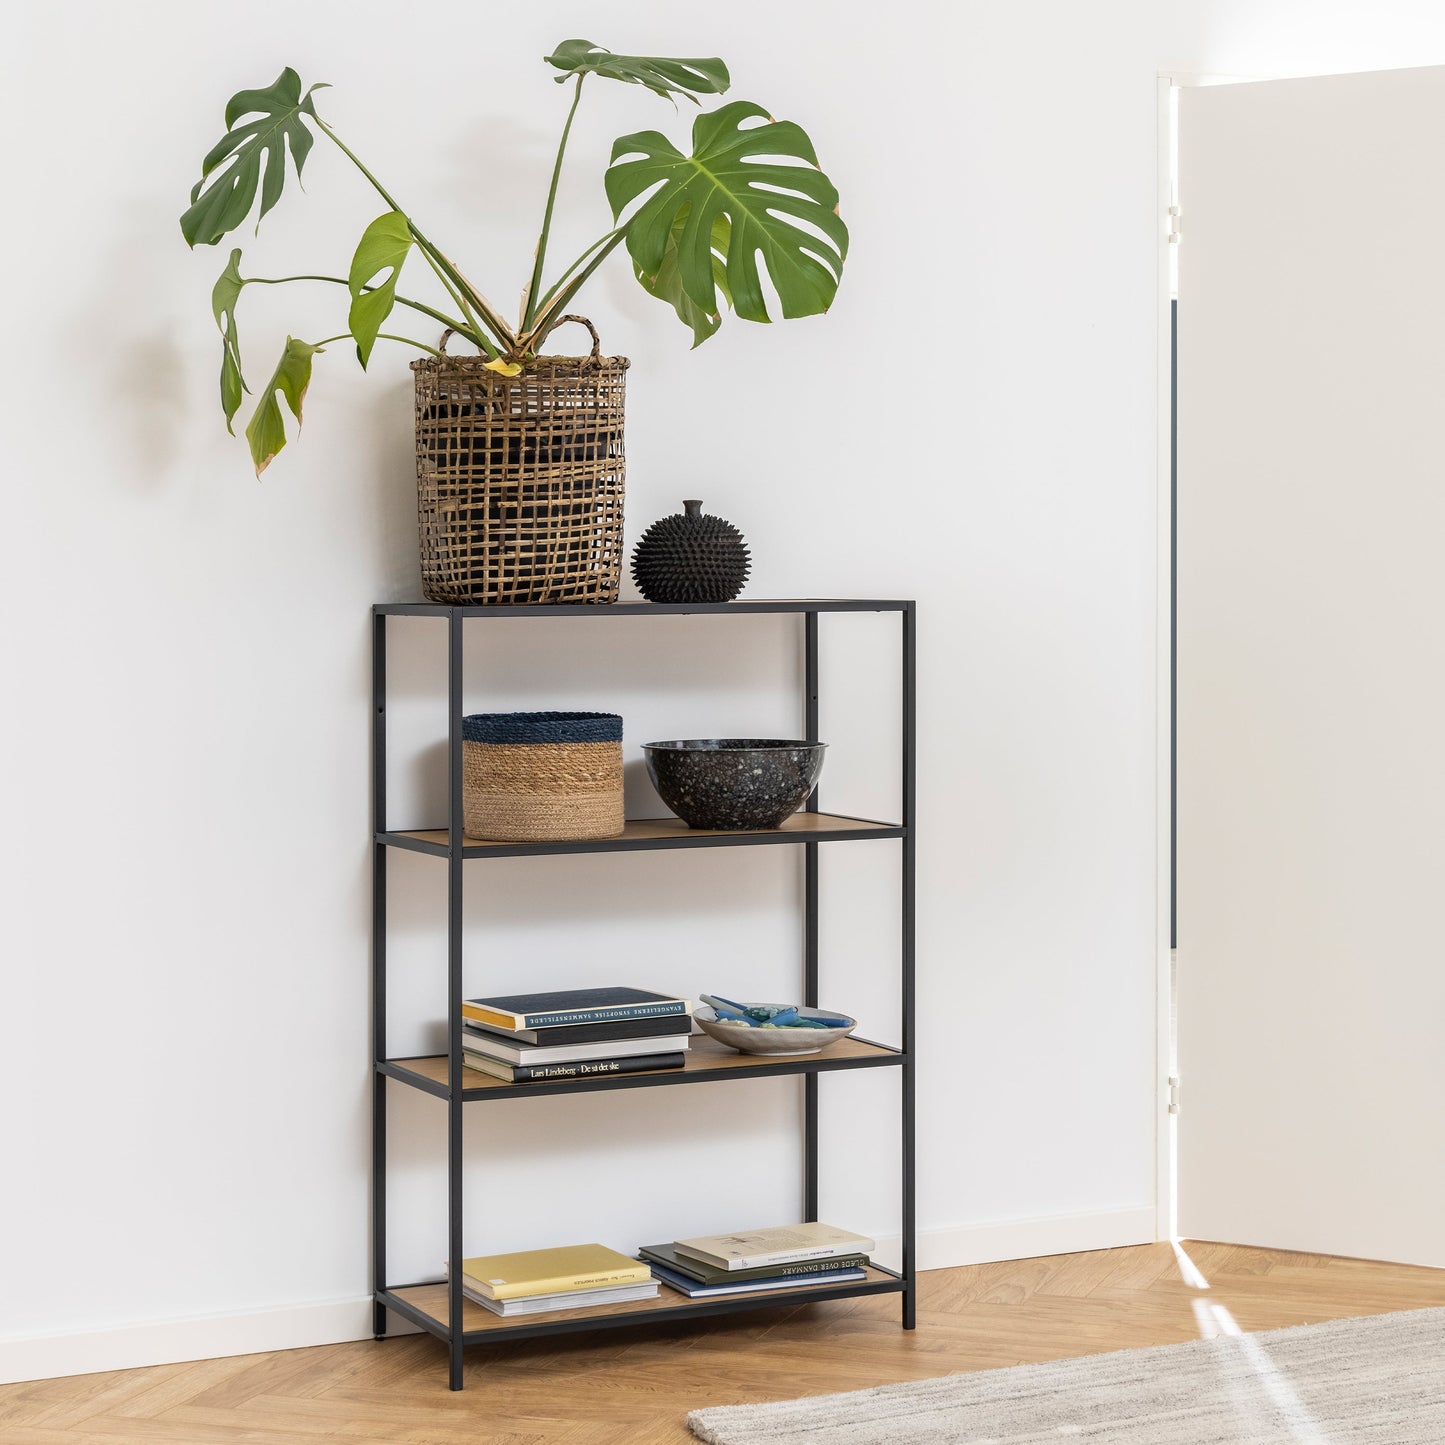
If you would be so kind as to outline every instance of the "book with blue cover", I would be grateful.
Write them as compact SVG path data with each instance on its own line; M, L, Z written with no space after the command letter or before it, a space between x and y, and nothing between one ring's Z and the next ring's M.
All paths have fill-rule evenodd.
M552 1027L601 1023L691 1013L691 1002L674 996L629 987L608 987L544 992L464 1000L461 1013L468 1021L511 1032Z
M628 1020L609 1020L604 1022L525 1029L499 1029L467 1019L465 1028L481 1039L489 1036L512 1043L527 1043L552 1047L595 1042L654 1038L690 1033L692 1025L691 1014L680 1011Z
M779 1285L786 1281L806 1283L811 1276L861 1268L869 1264L869 1255L859 1252L844 1255L734 1271L705 1264L678 1251L672 1243L640 1247L638 1253L651 1264L660 1265L674 1273L689 1276L698 1284L707 1285L748 1282L760 1279Z
M861 1282L867 1278L867 1271L861 1266L799 1276L787 1276L711 1284L706 1284L690 1276L653 1261L649 1261L654 1276L674 1290L690 1298L707 1298L786 1289L799 1289L836 1284Z

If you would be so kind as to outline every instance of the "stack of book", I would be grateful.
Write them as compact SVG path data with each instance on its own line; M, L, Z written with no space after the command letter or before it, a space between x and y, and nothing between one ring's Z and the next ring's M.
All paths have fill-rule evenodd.
M516 995L463 1001L462 1047L465 1065L509 1083L640 1073L683 1068L692 1025L689 1001L634 988L614 987Z
M870 1252L876 1247L875 1240L825 1224L807 1223L745 1232L733 1235L695 1238L642 1248L639 1253L651 1265L654 1275L672 1288L692 1298L706 1298L770 1290L851 1283L866 1279Z
M466 1297L496 1314L509 1317L583 1308L657 1297L658 1286L646 1265L596 1243L464 1259L462 1289Z

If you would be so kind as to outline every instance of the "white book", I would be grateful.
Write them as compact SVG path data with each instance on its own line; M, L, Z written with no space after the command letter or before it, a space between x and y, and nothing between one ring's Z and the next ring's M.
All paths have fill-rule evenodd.
M688 1049L690 1034L684 1034L547 1046L513 1043L489 1034L464 1029L462 1039L464 1050L516 1065L534 1065L576 1062L674 1052Z
M466 1297L496 1314L507 1317L542 1313L567 1309L579 1309L657 1297L660 1286L655 1279L647 1282L501 1300L493 1299L464 1285L463 1292Z
M823 1223L805 1223L740 1232L722 1236L699 1237L675 1242L674 1249L679 1253L721 1269L738 1270L786 1264L847 1254L869 1254L877 1247L873 1239Z

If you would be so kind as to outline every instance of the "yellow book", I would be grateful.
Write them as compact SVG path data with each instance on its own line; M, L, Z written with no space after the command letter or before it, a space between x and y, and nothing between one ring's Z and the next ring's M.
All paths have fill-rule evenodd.
M652 1277L650 1266L599 1244L594 1243L463 1259L464 1284L496 1300L518 1299L539 1295L650 1281Z

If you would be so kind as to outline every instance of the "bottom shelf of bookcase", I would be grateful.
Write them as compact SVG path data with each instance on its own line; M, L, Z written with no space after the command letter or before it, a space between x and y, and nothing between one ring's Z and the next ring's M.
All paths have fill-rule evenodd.
M469 1343L692 1318L767 1307L790 1306L821 1300L900 1292L904 1286L901 1276L879 1266L868 1266L866 1279L840 1285L785 1288L717 1298L692 1299L663 1285L655 1299L511 1318L499 1316L467 1299L463 1303L464 1342ZM378 1291L378 1302L444 1339L448 1334L448 1289L444 1283L431 1283Z

